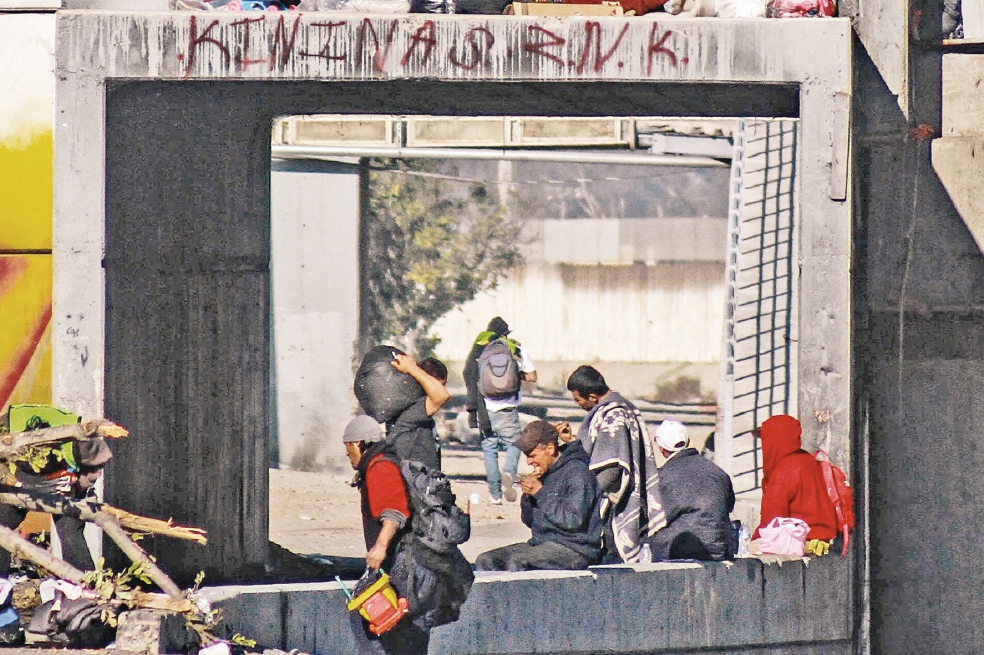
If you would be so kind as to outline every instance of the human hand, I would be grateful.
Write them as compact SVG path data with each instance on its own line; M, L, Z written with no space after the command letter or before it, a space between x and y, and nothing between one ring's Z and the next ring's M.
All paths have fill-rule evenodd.
M557 422L553 422L552 424L556 430L559 438L561 442L566 443L573 441L574 435L571 427L569 423L565 421L561 421Z
M542 482L539 479L538 474L534 474L532 475L527 475L520 480L520 486L523 493L531 496L536 494L543 486Z
M368 552L366 558L367 566L372 569L378 569L381 567L386 556L386 546L377 541Z
M395 353L393 361L391 363L393 367L402 372L410 374L408 373L418 365L412 356L405 354Z

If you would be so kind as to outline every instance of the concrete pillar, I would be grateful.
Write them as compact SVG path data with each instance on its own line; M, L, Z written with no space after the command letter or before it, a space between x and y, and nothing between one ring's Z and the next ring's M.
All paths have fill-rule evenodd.
M309 160L274 160L271 175L273 349L273 388L276 431L271 465L303 470L318 470L327 461L342 460L342 449L329 447L337 442L353 409L352 387L353 379L352 363L358 327L358 262L359 178L357 165Z

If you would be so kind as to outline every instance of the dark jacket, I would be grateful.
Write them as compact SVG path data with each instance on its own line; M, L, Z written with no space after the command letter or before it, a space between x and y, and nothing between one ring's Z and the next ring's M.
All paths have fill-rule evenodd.
M573 443L565 448L560 457L541 478L542 488L533 496L523 494L521 501L522 522L531 528L532 534L529 545L538 545L548 541L563 545L578 553L593 559L599 557L601 545L602 521L597 507L601 496L594 474L588 470L589 457L579 443Z
M392 452L401 460L416 460L433 470L441 470L440 456L434 436L435 421L426 412L426 397L422 397L401 412L397 418L387 425L387 442L392 445Z
M673 559L719 560L732 559L732 526L729 516L735 505L735 497L731 480L727 473L690 447L669 459L659 471L659 488L668 525L649 539L654 561Z

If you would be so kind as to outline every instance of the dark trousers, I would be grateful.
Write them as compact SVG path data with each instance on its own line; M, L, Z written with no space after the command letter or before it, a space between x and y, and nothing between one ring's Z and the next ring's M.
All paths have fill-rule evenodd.
M429 644L429 632L418 627L411 622L410 618L406 616L391 630L379 636L375 636L368 632L368 624L361 616L358 611L350 611L349 616L351 629L360 655L426 655Z
M63 515L53 515L62 550L62 559L69 564L83 571L93 570L95 566L92 560L83 532L86 522L77 518ZM14 530L23 521L27 514L26 510L0 503L0 524ZM9 573L11 557L10 552L0 547L0 577L7 577Z
M588 557L560 544L553 542L545 542L535 546L523 542L498 548L481 554L476 560L476 568L481 571L516 571L539 570L577 570L586 568L594 562Z

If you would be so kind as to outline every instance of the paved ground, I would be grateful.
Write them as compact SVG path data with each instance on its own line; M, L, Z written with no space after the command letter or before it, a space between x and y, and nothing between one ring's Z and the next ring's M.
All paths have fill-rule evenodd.
M270 469L270 540L295 553L342 557L364 557L365 549L362 533L359 493L349 485L353 477L353 470L346 468L334 472L316 473ZM476 493L481 502L472 506L472 538L460 548L471 562L482 552L496 547L529 539L530 531L521 523L518 503L489 506L482 452L476 448L448 448L443 451L443 468L450 477L460 506L465 507L466 501ZM522 457L519 470L521 475L529 471Z

